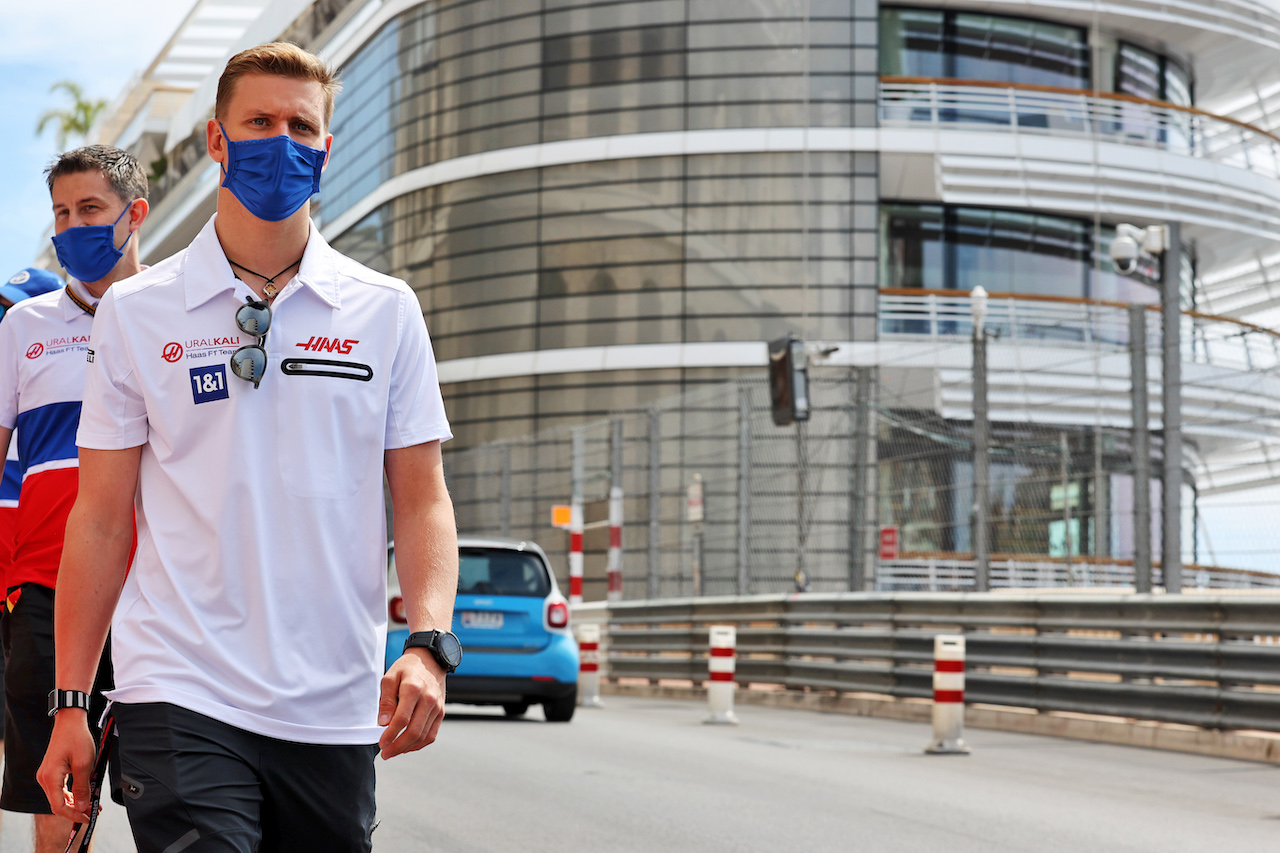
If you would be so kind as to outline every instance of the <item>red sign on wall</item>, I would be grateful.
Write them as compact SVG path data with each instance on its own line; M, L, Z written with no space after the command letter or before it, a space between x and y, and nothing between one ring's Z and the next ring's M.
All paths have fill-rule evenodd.
M899 529L897 525L881 527L879 533L879 559L884 560L896 560L899 556Z

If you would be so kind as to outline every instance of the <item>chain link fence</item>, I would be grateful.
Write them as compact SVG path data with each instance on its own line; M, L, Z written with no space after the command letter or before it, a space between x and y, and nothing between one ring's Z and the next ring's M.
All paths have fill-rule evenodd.
M972 520L974 507L972 421L944 418L922 400L920 388L875 368L813 368L811 378L811 419L781 428L772 421L768 383L763 376L705 388L600 421L447 453L446 469L461 534L535 540L547 551L566 590L570 533L552 526L552 506L570 504L574 489L576 432L584 529L584 600L606 598L610 491L616 483L622 490L622 598L631 599L805 591L887 590L960 590L973 588ZM1133 584L1133 465L1127 430L993 422L988 505L993 587L1112 586ZM1195 563L1194 495L1188 493L1184 587L1280 587L1275 575L1202 566ZM1149 483L1153 515L1158 519L1159 481ZM1160 561L1159 525L1153 524L1153 555ZM701 518L691 495L701 489Z

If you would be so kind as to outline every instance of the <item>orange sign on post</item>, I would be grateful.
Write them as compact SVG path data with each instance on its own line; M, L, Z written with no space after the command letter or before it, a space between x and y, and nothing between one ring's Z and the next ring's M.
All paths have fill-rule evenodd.
M567 529L570 527L572 515L571 506L567 505L555 505L552 507L551 522L552 526L558 528Z

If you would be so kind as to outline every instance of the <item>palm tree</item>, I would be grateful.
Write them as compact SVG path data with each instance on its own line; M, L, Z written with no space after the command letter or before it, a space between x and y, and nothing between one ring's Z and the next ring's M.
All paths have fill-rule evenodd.
M108 105L105 99L90 100L86 98L81 87L74 82L67 80L56 82L50 89L51 93L61 90L69 94L73 102L69 109L49 109L40 116L37 126L37 136L41 135L49 124L54 123L57 129L57 145L60 150L65 150L68 139L74 136L86 141L95 120Z

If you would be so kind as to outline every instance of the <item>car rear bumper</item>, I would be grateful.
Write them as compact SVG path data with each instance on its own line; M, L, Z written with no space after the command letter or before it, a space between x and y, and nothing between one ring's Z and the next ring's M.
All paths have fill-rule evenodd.
M576 682L564 682L552 680L537 680L530 678L505 677L465 676L453 674L447 677L446 689L447 701L473 705L535 703L566 698L574 694L577 688Z

